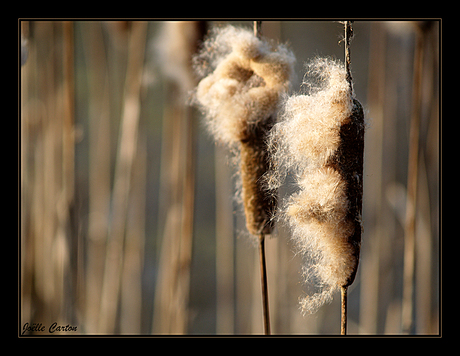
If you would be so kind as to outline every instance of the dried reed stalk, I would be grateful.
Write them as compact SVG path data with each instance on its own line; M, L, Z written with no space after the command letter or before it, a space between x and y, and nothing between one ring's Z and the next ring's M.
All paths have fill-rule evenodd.
M128 200L130 192L132 167L137 149L138 126L140 110L140 90L143 70L147 22L132 22L129 40L129 53L127 66L123 109L115 170L112 206L112 222L109 229L109 237L107 247L100 305L100 312L98 328L99 332L112 333L115 329L115 324L118 306L123 260L123 245L125 234Z
M406 211L404 230L404 260L403 283L402 318L402 328L404 333L410 333L413 325L413 304L414 282L415 260L415 235L416 217L418 174L419 148L419 141L420 131L423 67L425 40L425 24L416 25L416 39L414 57L413 75L412 96L412 106L410 130L409 145L408 172L407 184Z
M147 172L148 163L146 145L147 138L142 129L139 134L137 153L133 163L132 187L130 194L128 210L130 211L126 224L126 234L123 252L123 264L121 272L120 297L120 308L119 317L120 333L140 334L141 330L142 310L142 285L143 259L145 239L146 204Z
M438 95L437 90L438 86L437 79L437 52L439 35L437 22L431 21L424 24L424 34L425 48L422 83L421 111L426 113L427 135L420 137L420 147L424 149L420 151L419 166L418 201L416 249L416 261L423 261L423 263L416 263L415 276L415 294L417 295L415 308L416 318L416 331L420 334L434 334L439 333L435 313L437 309L432 307L436 300L438 289L433 282L433 276L436 275L437 258L433 251L435 245L436 234L431 229L438 221L430 214L434 206L438 205L437 197L430 194L431 184L435 183L434 187L438 186L437 179L439 175L437 159L432 159L439 156L438 150L439 146L431 137L439 137L438 127L439 123ZM420 132L425 132L422 125Z
M367 209L372 212L367 220L368 226L376 225L375 232L362 253L360 281L361 285L366 287L361 288L360 295L359 329L365 333L376 333L379 298L380 262L382 257L379 251L384 248L386 250L382 234L383 228L390 225L384 210L382 182L384 173L391 175L393 171L389 166L383 171L384 121L385 84L387 80L385 76L385 55L387 51L387 43L385 27L381 22L373 22L370 28L370 49L367 104L372 117L372 128L368 135L368 154L374 158L367 161L367 168L369 172L374 172L373 177L366 185L367 193L374 198L368 201ZM385 122L390 123L390 118L386 118ZM387 150L386 155L390 155ZM393 137L396 135L388 135Z
M152 332L157 333L171 333L182 334L187 332L189 319L188 307L190 284L190 273L192 254L195 184L196 130L194 120L193 109L187 103L187 94L196 84L191 65L191 60L197 49L198 44L204 34L205 22L167 22L163 26L156 43L157 54L160 59L161 68L166 80L167 102L164 119L161 178L162 194L160 210L165 214L165 222L155 299Z
M85 287L86 291L85 306L85 328L89 334L97 332L100 307L100 295L104 269L105 245L109 223L110 207L110 142L110 127L109 82L103 34L103 28L101 23L88 22L86 29L82 31L84 46L85 61L88 69L89 91L89 97L93 100L89 101L89 132L88 194L89 204L88 225L88 240L86 244L86 270Z
M30 29L32 33L28 57L22 68L22 94L21 141L23 150L21 163L23 166L21 178L22 228L22 239L25 257L22 261L24 284L22 304L24 315L23 323L39 322L49 326L54 322L67 322L75 316L71 307L75 301L74 268L71 257L71 247L76 235L71 222L74 200L74 75L74 55L73 22L36 22ZM29 30L29 23L24 23L23 30L26 37Z
M216 146L215 151L215 168L216 222L216 327L216 334L232 334L235 329L234 313L235 303L235 290L234 286L235 270L234 258L235 254L234 237L232 193L232 189L230 169L225 161L226 153L222 147Z
M75 154L74 118L75 112L75 104L74 53L74 29L72 21L63 21L63 28L64 39L63 43L64 47L63 51L64 91L64 116L62 141L63 157L62 161L63 173L63 188L67 206L72 203L74 195L74 176Z

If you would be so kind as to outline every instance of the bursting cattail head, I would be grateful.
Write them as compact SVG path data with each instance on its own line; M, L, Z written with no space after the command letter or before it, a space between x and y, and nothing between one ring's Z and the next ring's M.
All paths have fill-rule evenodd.
M231 146L244 139L257 124L267 121L273 113L277 110L280 94L287 91L293 70L294 56L284 45L272 46L267 40L257 38L250 30L228 26L214 29L204 43L201 51L194 59L196 71L204 77L200 82L196 90L196 100L206 114L207 126L216 139Z
M314 312L324 303L330 301L334 291L353 282L358 265L361 235L362 187L364 136L364 118L361 104L352 97L352 91L344 65L329 58L319 58L306 65L310 81L304 83L308 91L305 95L293 96L287 99L281 119L273 128L270 137L270 147L273 154L275 170L266 180L272 189L280 185L288 170L292 170L296 178L299 190L289 198L283 210L283 215L288 221L293 231L293 236L300 252L308 254L312 263L304 268L306 277L315 279L321 288L321 292L303 299L301 305L304 312Z
M214 29L204 43L200 52L194 59L196 71L204 77L196 88L196 101L205 113L207 126L216 139L230 147L239 149L241 163L242 195L246 218L246 225L250 233L255 235L270 233L273 227L273 217L276 206L275 192L266 190L261 179L268 169L269 161L266 144L267 135L273 125L281 94L288 90L295 60L293 54L284 45L273 45L266 40L258 38L250 30L228 26L227 27Z

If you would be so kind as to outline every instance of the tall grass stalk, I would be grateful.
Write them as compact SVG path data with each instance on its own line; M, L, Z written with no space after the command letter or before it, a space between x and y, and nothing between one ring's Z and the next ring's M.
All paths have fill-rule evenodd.
M182 334L187 333L189 322L190 275L192 255L196 166L196 139L197 135L193 109L187 103L188 92L196 85L191 64L191 60L204 34L205 22L168 22L163 25L156 41L156 51L159 58L162 72L166 80L166 101L168 105L165 111L163 121L162 173L161 178L162 195L160 208L164 217L165 224L163 228L161 253L158 275L158 285L155 294L152 332Z
M37 321L45 325L70 319L75 315L72 307L75 303L77 293L73 281L77 274L72 254L73 240L77 235L73 225L73 215L75 211L74 176L75 139L74 62L74 44L73 21L60 23L44 22L35 27L28 22L21 23L22 35L27 39L28 53L21 69L21 129L21 142L23 151L21 157L21 197L22 209L21 240L23 244L21 265L22 269L22 324ZM28 35L40 27L40 35L47 40L40 41Z
M234 282L236 274L234 260L235 253L234 242L234 232L232 208L232 186L230 168L227 164L226 159L226 152L222 147L216 146L214 159L215 165L216 223L216 305L216 334L233 334L235 329L234 312L236 301Z
M88 85L89 95L92 99L88 104L89 114L88 145L89 149L88 174L88 237L86 245L86 265L84 317L86 322L85 327L89 333L97 332L98 321L100 309L100 296L103 277L105 257L105 248L108 231L110 210L110 198L111 162L110 157L111 135L111 116L115 115L110 110L110 95L108 65L105 54L103 31L103 24L87 22L88 27L82 32L83 40L87 45L83 46L85 62L88 68Z
M386 224L387 228L391 230L391 223L383 208L384 197L382 197L383 145L384 112L385 84L386 79L385 56L387 50L386 43L386 30L384 25L378 21L370 25L370 50L367 104L368 109L372 116L372 129L368 133L367 155L372 152L373 159L366 161L366 170L375 172L372 180L367 181L364 194L374 197L368 201L366 210L372 213L377 227L372 235L373 239L363 246L360 279L360 283L366 288L361 288L360 295L360 327L362 332L372 334L376 332L378 309L375 307L379 301L379 288L381 255L378 251L387 250L382 237L383 225ZM385 173L392 174L394 167L385 167ZM387 125L392 122L389 117L385 119ZM367 225L371 221L367 217ZM388 150L385 155L389 155Z
M133 22L129 39L129 54L127 67L124 100L115 172L112 205L112 221L109 228L109 238L107 247L101 298L99 324L98 328L100 332L110 333L114 332L115 322L117 313L123 262L123 248L128 208L128 201L131 185L132 166L137 150L137 139L138 135L140 110L140 92L143 69L145 45L147 26L147 22Z
M404 230L404 261L402 315L402 328L404 333L411 333L413 322L413 305L414 283L415 261L415 238L416 218L417 196L418 178L419 170L418 166L419 162L419 157L420 123L421 119L423 67L426 29L428 25L422 22L416 25L416 37L414 57L412 96L412 106L409 141L408 173L407 184L406 211Z

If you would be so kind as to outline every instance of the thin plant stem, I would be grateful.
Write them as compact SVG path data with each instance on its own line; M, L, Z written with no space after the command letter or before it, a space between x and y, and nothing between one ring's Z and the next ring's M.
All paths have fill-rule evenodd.
M352 82L352 78L350 66L351 66L350 49L350 41L353 35L352 21L344 21L345 33L345 61L347 76L347 80L349 84L351 93L352 95L353 87ZM342 286L341 289L341 335L347 335L347 294L348 286Z
M344 37L345 44L345 62L347 74L347 80L350 85L351 90L353 90L352 83L352 78L350 66L351 66L350 51L350 42L353 35L352 21L344 21L345 29L345 39Z
M424 40L421 28L416 34L416 40L414 57L412 107L409 142L408 170L407 179L406 213L404 231L404 258L403 281L402 316L402 329L404 333L411 333L413 324L413 309L415 261L415 238L417 198L418 174L420 128L421 106L422 86L423 72Z
M264 233L260 233L259 238L259 253L260 261L261 279L262 299L263 309L264 331L265 335L270 335L270 324L269 307L268 290L267 275L266 271L265 248L265 237Z
M347 293L348 287L346 286L342 286L341 289L341 335L346 335L347 333Z
M129 39L129 52L126 74L124 100L124 104L120 126L118 149L115 168L112 198L112 217L109 229L109 238L107 243L104 272L101 290L99 323L98 330L103 333L113 333L116 328L122 268L123 264L126 223L128 214L128 204L130 196L132 171L133 163L137 153L137 145L139 129L140 110L141 104L140 99L147 27L147 22L133 22Z

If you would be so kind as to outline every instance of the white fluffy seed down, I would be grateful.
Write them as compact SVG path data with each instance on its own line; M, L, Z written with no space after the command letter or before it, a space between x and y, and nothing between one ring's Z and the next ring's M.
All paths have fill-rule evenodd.
M330 301L334 292L349 283L353 279L356 272L359 249L359 242L354 243L358 217L350 207L348 184L344 171L349 168L342 169L343 162L337 162L337 152L342 142L341 129L357 116L359 121L363 117L356 114L351 88L346 78L346 71L343 65L333 60L325 58L318 58L307 65L307 73L311 81L303 83L309 89L306 95L296 95L287 99L280 120L272 129L269 142L274 162L274 171L267 177L266 181L270 188L274 189L280 185L288 171L293 171L299 190L288 199L282 211L282 216L289 222L298 251L311 257L309 263L304 266L306 280L316 280L321 292L301 299L302 312L314 312L323 304Z
M277 110L280 96L288 89L295 59L293 54L283 45L272 46L266 40L257 38L250 30L229 26L215 29L204 43L201 51L194 59L196 71L205 77L201 80L196 90L196 100L206 114L207 126L216 139L230 146L242 140L249 125L263 123Z

